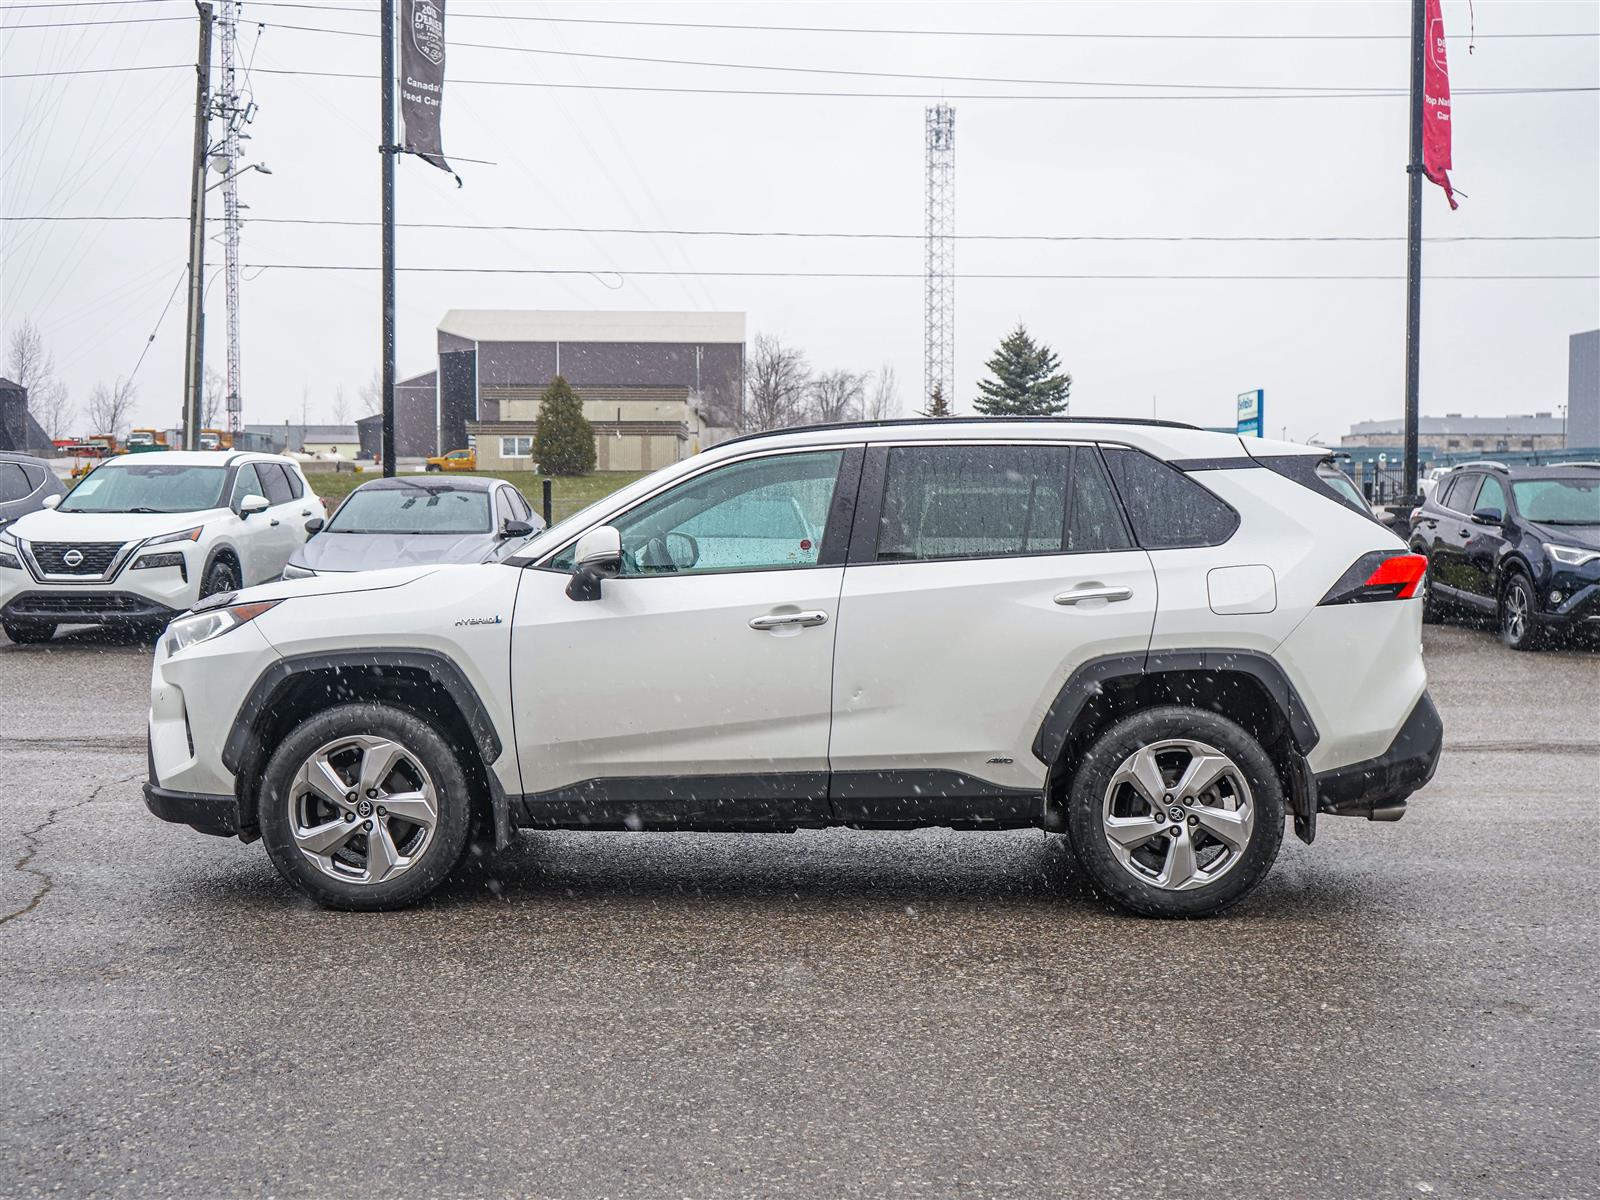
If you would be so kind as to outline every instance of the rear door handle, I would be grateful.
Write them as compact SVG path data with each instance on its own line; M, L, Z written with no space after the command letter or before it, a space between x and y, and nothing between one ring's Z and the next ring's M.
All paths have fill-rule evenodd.
M776 614L753 618L748 623L751 630L764 631L795 626L803 627L818 626L826 623L828 616L827 612L813 610L786 614Z
M1117 602L1129 600L1133 594L1132 588L1124 586L1089 585L1060 593L1053 598L1056 605L1073 606L1088 600L1104 600L1108 602Z

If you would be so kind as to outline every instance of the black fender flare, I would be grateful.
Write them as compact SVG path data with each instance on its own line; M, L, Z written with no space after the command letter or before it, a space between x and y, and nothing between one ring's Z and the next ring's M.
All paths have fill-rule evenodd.
M1110 684L1178 672L1234 673L1246 675L1259 682L1280 710L1296 751L1304 757L1315 747L1321 737L1305 705L1280 665L1267 654L1252 650L1219 648L1213 649L1156 652L1107 656L1090 660L1073 671L1047 709L1032 745L1034 756L1047 766L1053 765L1060 756L1086 703Z
M381 669L419 669L444 690L463 715L482 760L489 787L497 847L509 843L512 828L509 801L492 768L504 749L501 738L480 696L455 661L441 652L417 649L380 649L376 650L301 654L281 658L264 669L255 681L236 714L220 755L223 766L238 777L262 716L271 710L274 702L296 677L316 672Z

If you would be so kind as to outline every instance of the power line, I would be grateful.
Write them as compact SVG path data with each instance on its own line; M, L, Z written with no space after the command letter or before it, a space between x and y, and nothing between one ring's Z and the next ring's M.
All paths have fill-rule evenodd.
M156 64L119 67L83 68L52 71L12 73L0 73L0 80L62 77L63 76L97 75L185 69L194 70L194 64Z
M448 273L490 275L608 275L650 277L686 276L724 278L923 280L923 272L752 271L748 270L704 271L643 270L631 271L609 269L489 267L438 267L413 266L396 269L413 273ZM955 278L967 280L1013 281L1079 281L1083 280L1156 281L1401 281L1407 277L1402 274L1233 274L1204 273L1192 274L1146 273L960 273ZM1600 274L1429 274L1429 280L1523 281L1589 281L1600 279ZM376 272L381 267L352 264L262 263L247 266L252 270L285 270L331 272Z
M450 85L502 86L562 90L590 90L661 94L725 95L813 98L889 99L927 99L929 92L871 92L729 88L549 82L536 80L450 78ZM1364 92L1296 92L1229 94L1218 93L1145 95L1141 94L997 94L940 92L947 100L1054 101L1140 100L1153 101L1213 100L1356 99L1408 97L1405 89ZM1510 95L1600 92L1600 86L1566 87L1456 89L1452 95ZM366 73L274 68L257 68L257 73L289 76L372 80L377 76Z
M396 227L425 230L746 238L877 240L924 241L924 233L857 231L709 229L574 226L440 222L399 222ZM1241 235L1135 234L988 234L952 234L957 240L995 242L1138 243L1389 243L1406 241L1405 235ZM185 215L110 214L90 215L0 216L2 222L168 222L188 220ZM1559 242L1600 240L1600 234L1432 235L1422 240L1434 243L1483 242ZM354 219L286 217L249 217L246 223L348 228L377 227L378 221Z

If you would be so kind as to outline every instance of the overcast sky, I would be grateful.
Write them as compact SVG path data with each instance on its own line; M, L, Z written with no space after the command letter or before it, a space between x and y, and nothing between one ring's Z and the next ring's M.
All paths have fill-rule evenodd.
M563 4L508 0L448 0L444 139L466 186L412 158L399 164L401 222L921 234L924 208L923 107L946 93L956 108L957 232L973 234L1395 237L1386 243L959 242L959 274L1390 275L1390 280L959 280L957 284L957 408L968 412L986 357L1019 319L1057 350L1073 377L1073 412L1230 423L1237 392L1264 387L1271 434L1334 438L1357 419L1400 416L1403 382L1406 108L1404 98L1130 99L1232 86L1405 89L1408 3ZM1428 243L1424 252L1423 413L1555 412L1565 400L1567 335L1600 322L1600 94L1460 95L1465 89L1600 86L1600 37L1502 38L1495 34L1600 31L1596 3L1476 2L1476 51L1467 53L1468 4L1447 0L1459 212L1425 184L1426 236L1587 235L1589 241ZM134 215L179 218L149 223L0 223L0 325L32 318L41 327L74 399L132 369L184 270L194 87L193 68L3 81L4 217ZM400 274L399 365L403 376L431 368L438 318L454 307L734 310L807 353L816 368L894 366L908 409L922 392L922 242L400 229L401 266L572 268L600 276ZM242 50L257 105L249 152L272 169L240 181L248 217L372 221L378 216L377 81L268 72L377 72L377 39L288 28L377 32L365 0L246 6ZM379 359L377 272L311 272L276 266L244 272L243 393L247 423L300 418L329 419L336 384L354 396ZM0 75L194 61L196 21L186 0L44 7L0 2ZM377 265L378 229L254 223L244 229L245 263ZM184 312L180 290L137 372L140 424L179 420ZM798 32L547 22L519 16L1029 33L1029 37ZM812 68L1090 83L961 82L610 61L533 50ZM894 94L898 98L700 94L483 85L468 80ZM696 278L659 272L830 271L909 273L898 279ZM221 366L226 350L221 281L209 289L207 361ZM1317 34L1302 40L1048 37L1046 34ZM1588 275L1580 280L1450 280L1457 275ZM175 20L53 28L15 26L158 16Z

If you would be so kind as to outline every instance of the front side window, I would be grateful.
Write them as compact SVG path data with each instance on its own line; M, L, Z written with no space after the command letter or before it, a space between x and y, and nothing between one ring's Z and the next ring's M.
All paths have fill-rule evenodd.
M1239 527L1239 516L1230 506L1179 470L1151 456L1132 449L1107 446L1104 453L1119 495L1141 547L1151 550L1213 546L1225 543Z
M248 464L238 470L229 504L236 509L246 497L253 495L265 497L265 488L253 464Z
M509 458L522 457L530 457L532 453L532 436L504 436L500 438L501 457Z
M1505 491L1500 481L1495 476L1484 476L1482 486L1473 505L1473 512L1484 509L1492 509L1505 516L1507 507Z
M159 465L127 463L99 467L84 477L59 505L59 511L97 513L152 512L172 513L198 511L221 507L227 469L220 466Z
M818 565L843 451L815 451L750 459L708 471L645 502L610 522L620 531L623 549L622 577L697 572L790 569ZM548 564L557 569L572 570L573 553L570 547Z
M327 528L331 532L357 534L415 534L419 535L484 533L491 530L489 492L482 490L459 490L407 480L402 486L357 489L342 504Z

